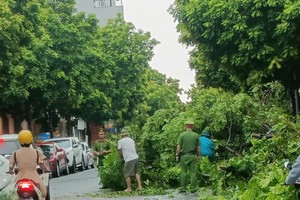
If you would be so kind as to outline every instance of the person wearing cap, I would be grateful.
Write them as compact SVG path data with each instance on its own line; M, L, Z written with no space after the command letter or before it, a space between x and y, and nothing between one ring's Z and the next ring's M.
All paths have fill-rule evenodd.
M97 167L99 171L100 171L103 166L103 161L106 156L110 153L112 148L111 147L111 143L107 138L106 140L106 135L103 129L104 128L100 128L98 134L99 138L95 143L93 148L94 152L94 156L95 154L97 158ZM103 189L107 187L106 185L103 185L101 181L99 182L100 188L101 189Z
M138 185L138 189L142 189L141 181L140 176L138 172L138 164L139 160L138 159L139 157L136 151L135 143L133 139L129 137L129 132L126 130L122 130L120 134L121 138L118 142L118 149L120 156L122 156L124 160L124 165L123 170L126 182L127 187L124 192L130 192L132 191L131 182L131 177L135 176Z
M196 173L196 169L197 161L201 159L201 153L198 134L197 134L191 130L193 130L194 122L190 120L186 120L185 125L186 131L180 134L179 138L178 138L176 150L176 161L181 163L180 164L181 170L180 183L181 187L179 191L179 192L184 193L187 191L188 175L190 175L191 183L191 190L189 190L193 193L197 191L197 186L196 182L197 180ZM180 160L179 158L180 155Z
M201 156L204 157L204 156L209 158L208 159L212 162L213 162L215 157L215 147L213 141L211 139L211 135L209 131L204 130L199 138L199 144L201 144Z
M102 166L103 166L103 160L107 154L109 154L111 151L111 143L107 138L106 140L106 135L103 129L104 128L100 128L98 133L99 139L95 142L94 147L94 153L97 157L97 166L98 168Z

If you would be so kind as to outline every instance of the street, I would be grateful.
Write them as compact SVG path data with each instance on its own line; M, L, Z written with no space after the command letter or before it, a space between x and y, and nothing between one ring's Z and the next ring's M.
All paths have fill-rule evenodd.
M98 189L99 176L98 178L96 169L90 169L82 172L78 172L78 171L74 174L70 174L66 176L62 176L57 178L54 178L50 179L50 189L51 199L63 199L68 197L72 197L81 196L87 193L97 193L101 190Z
M75 174L71 174L66 176L62 176L58 178L54 178L50 179L50 188L51 200L99 200L105 199L110 200L108 199L115 200L165 200L169 199L176 200L194 200L199 199L197 193L193 194L179 194L178 192L174 192L170 195L141 196L119 197L108 198L102 197L91 197L91 194L99 194L103 193L103 190L99 189L99 184L98 186L99 178L97 175L97 169L91 169L81 172L76 172Z

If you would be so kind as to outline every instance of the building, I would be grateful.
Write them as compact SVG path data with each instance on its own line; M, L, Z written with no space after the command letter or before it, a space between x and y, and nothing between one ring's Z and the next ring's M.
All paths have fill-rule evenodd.
M123 5L122 0L76 0L76 7L78 11L82 11L89 14L95 14L98 20L99 20L99 24L100 26L104 26L110 18L111 19L115 18L119 13L123 18L124 16Z
M8 114L6 115L4 115L0 117L0 135L2 134L6 134L10 133L11 134L16 133L15 121L13 117L11 116L13 115Z

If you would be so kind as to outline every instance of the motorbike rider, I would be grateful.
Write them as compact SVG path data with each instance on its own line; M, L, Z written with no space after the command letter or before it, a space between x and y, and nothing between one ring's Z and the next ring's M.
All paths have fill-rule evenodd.
M43 154L43 153L38 150L29 147L33 141L33 138L32 133L28 130L23 130L19 132L18 136L18 140L21 146L21 148L14 152L10 158L9 161L9 173L11 174L15 173L13 171L16 164L18 167L18 172L15 179L16 182L21 179L26 178L30 179L37 183L37 185L42 194L42 199L45 200L45 199L47 195L47 190L44 184L42 179L37 172L36 168L38 164L41 168L41 169L45 171L49 171L44 162L46 158Z

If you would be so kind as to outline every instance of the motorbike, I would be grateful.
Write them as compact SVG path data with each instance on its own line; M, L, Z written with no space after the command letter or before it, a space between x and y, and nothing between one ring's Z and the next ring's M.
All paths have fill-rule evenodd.
M17 193L19 197L20 200L38 200L42 199L42 194L38 188L36 183L33 180L24 178L25 179L21 179L17 182L15 188L16 186Z
M21 179L15 183L11 183L13 184L5 190L10 191L18 196L19 200L41 200L42 198L42 194L38 187L37 183L32 180L28 178L25 178ZM44 171L40 168L37 168L37 172L41 175L43 172ZM15 169L14 174L16 175L18 172L19 171ZM9 175L9 172L5 172L8 173Z

